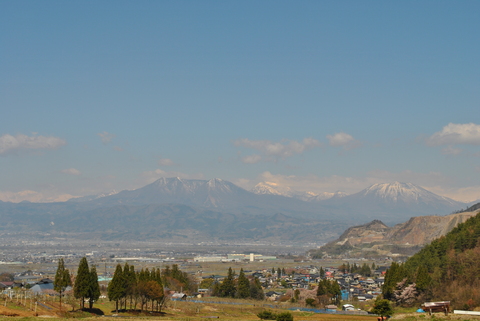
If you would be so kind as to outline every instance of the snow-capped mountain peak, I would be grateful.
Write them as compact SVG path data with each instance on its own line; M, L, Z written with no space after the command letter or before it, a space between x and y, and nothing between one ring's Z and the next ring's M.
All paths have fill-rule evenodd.
M288 187L283 187L276 183L272 182L261 182L257 184L256 184L254 188L250 191L256 194L265 194L274 195L289 196L292 190Z
M333 197L340 198L348 194L338 191L334 193L328 192L319 193L319 194L309 191L304 192L295 190L287 186L283 186L279 184L272 182L260 182L250 191L257 194L277 195L299 199L304 201L315 202L321 201L329 199Z
M383 199L386 201L410 203L431 203L439 200L448 202L452 204L459 203L446 197L440 196L412 183L395 182L391 183L378 183L371 186L360 192L361 195L365 197L373 197Z

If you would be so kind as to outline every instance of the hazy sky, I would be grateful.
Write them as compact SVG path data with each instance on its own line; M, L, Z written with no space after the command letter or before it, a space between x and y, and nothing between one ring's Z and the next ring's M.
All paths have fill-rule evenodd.
M398 181L415 183L441 195L468 201L480 198L480 1L123 1L20 1L0 1L0 199L46 201L140 187L160 177L223 178L248 189L261 181L277 182L304 191L354 193L374 183Z

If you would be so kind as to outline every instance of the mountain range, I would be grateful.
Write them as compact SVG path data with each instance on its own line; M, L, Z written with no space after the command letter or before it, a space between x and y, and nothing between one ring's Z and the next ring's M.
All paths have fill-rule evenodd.
M468 205L432 193L418 186L407 183L376 184L356 194L348 195L337 193L328 198L310 193L308 197L287 189L282 189L270 183L256 186L253 191L248 191L222 179L200 180L191 180L176 178L161 178L150 184L135 190L127 190L80 198L60 203L18 203L0 202L0 233L30 232L53 233L69 233L106 239L127 238L140 240L146 238L203 240L207 239L252 240L284 240L294 242L326 242L334 239L350 226L367 222L374 219L380 219L388 225L403 222L414 216L433 215L445 215Z

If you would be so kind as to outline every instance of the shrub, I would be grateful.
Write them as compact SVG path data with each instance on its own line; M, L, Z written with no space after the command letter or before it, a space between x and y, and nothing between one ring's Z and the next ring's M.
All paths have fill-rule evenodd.
M315 307L316 305L315 299L311 298L307 298L305 301L306 305L308 306Z
M263 320L267 320L286 321L293 321L293 315L289 312L278 313L278 314L268 311L265 310L257 314L258 317Z
M289 312L285 312L277 314L276 319L276 321L293 321L293 315Z
M258 317L263 320L276 320L277 315L274 313L270 311L266 311L266 310L257 314Z

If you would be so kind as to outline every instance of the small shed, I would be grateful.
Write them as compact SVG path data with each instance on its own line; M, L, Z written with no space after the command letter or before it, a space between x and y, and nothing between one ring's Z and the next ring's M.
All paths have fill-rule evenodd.
M329 312L337 311L337 306L335 305L326 305L325 308L326 311L331 311Z
M424 311L429 313L430 315L434 312L443 312L447 316L450 310L450 301L438 301L436 302L426 302L422 304L422 308Z

